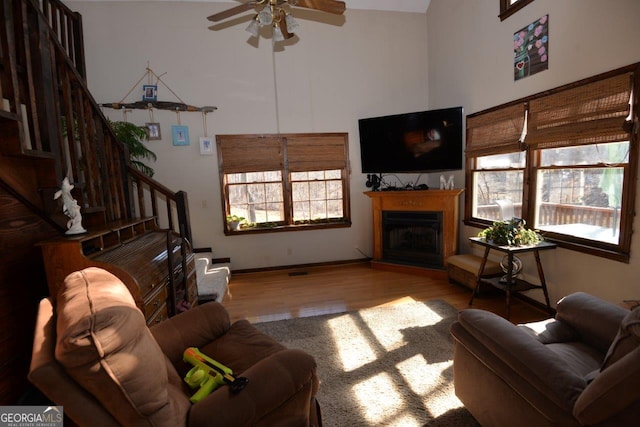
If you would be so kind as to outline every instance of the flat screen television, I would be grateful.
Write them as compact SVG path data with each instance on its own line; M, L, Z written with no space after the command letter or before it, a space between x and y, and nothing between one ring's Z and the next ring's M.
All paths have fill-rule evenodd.
M419 173L463 169L463 128L463 107L450 108L360 119L359 124L362 173Z

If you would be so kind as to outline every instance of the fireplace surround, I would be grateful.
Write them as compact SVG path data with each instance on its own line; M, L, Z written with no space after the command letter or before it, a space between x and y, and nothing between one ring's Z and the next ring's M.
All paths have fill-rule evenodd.
M373 249L372 267L382 269L398 271L410 271L438 277L446 277L445 267L447 257L457 254L459 211L459 197L464 190L456 189L454 190L416 190L394 191L373 191L364 193L372 200ZM391 233L385 238L386 230Z

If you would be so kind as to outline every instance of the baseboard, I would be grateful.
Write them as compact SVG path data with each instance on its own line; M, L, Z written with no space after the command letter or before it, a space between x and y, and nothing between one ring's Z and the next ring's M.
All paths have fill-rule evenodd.
M361 258L363 259L344 260L319 263L299 264L293 265L279 266L249 269L234 270L231 272L235 275L236 274L262 272L285 270L319 267L334 266L347 264L366 263L370 262L370 258Z

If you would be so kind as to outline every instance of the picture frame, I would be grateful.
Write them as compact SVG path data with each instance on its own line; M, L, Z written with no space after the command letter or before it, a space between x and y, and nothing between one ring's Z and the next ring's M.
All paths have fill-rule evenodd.
M188 127L181 125L173 125L172 128L173 146L186 146L190 145L189 134Z
M152 102L156 102L157 100L157 85L143 85L143 89L142 100L145 101Z
M200 137L200 154L203 155L212 155L214 154L213 145L213 141L211 137Z
M156 122L147 122L149 123L145 123L148 139L148 140L152 141L155 140L161 140L161 132L160 123Z

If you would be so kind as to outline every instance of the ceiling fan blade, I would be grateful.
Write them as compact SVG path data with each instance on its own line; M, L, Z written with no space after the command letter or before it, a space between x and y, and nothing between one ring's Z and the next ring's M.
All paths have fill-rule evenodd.
M344 1L332 0L290 0L289 2L292 6L296 6L301 7L318 10L330 13L339 15L343 14L346 8L346 5Z
M251 9L255 6L256 2L254 1L249 1L248 3L244 3L224 11L207 17L208 21L217 22L246 11Z

